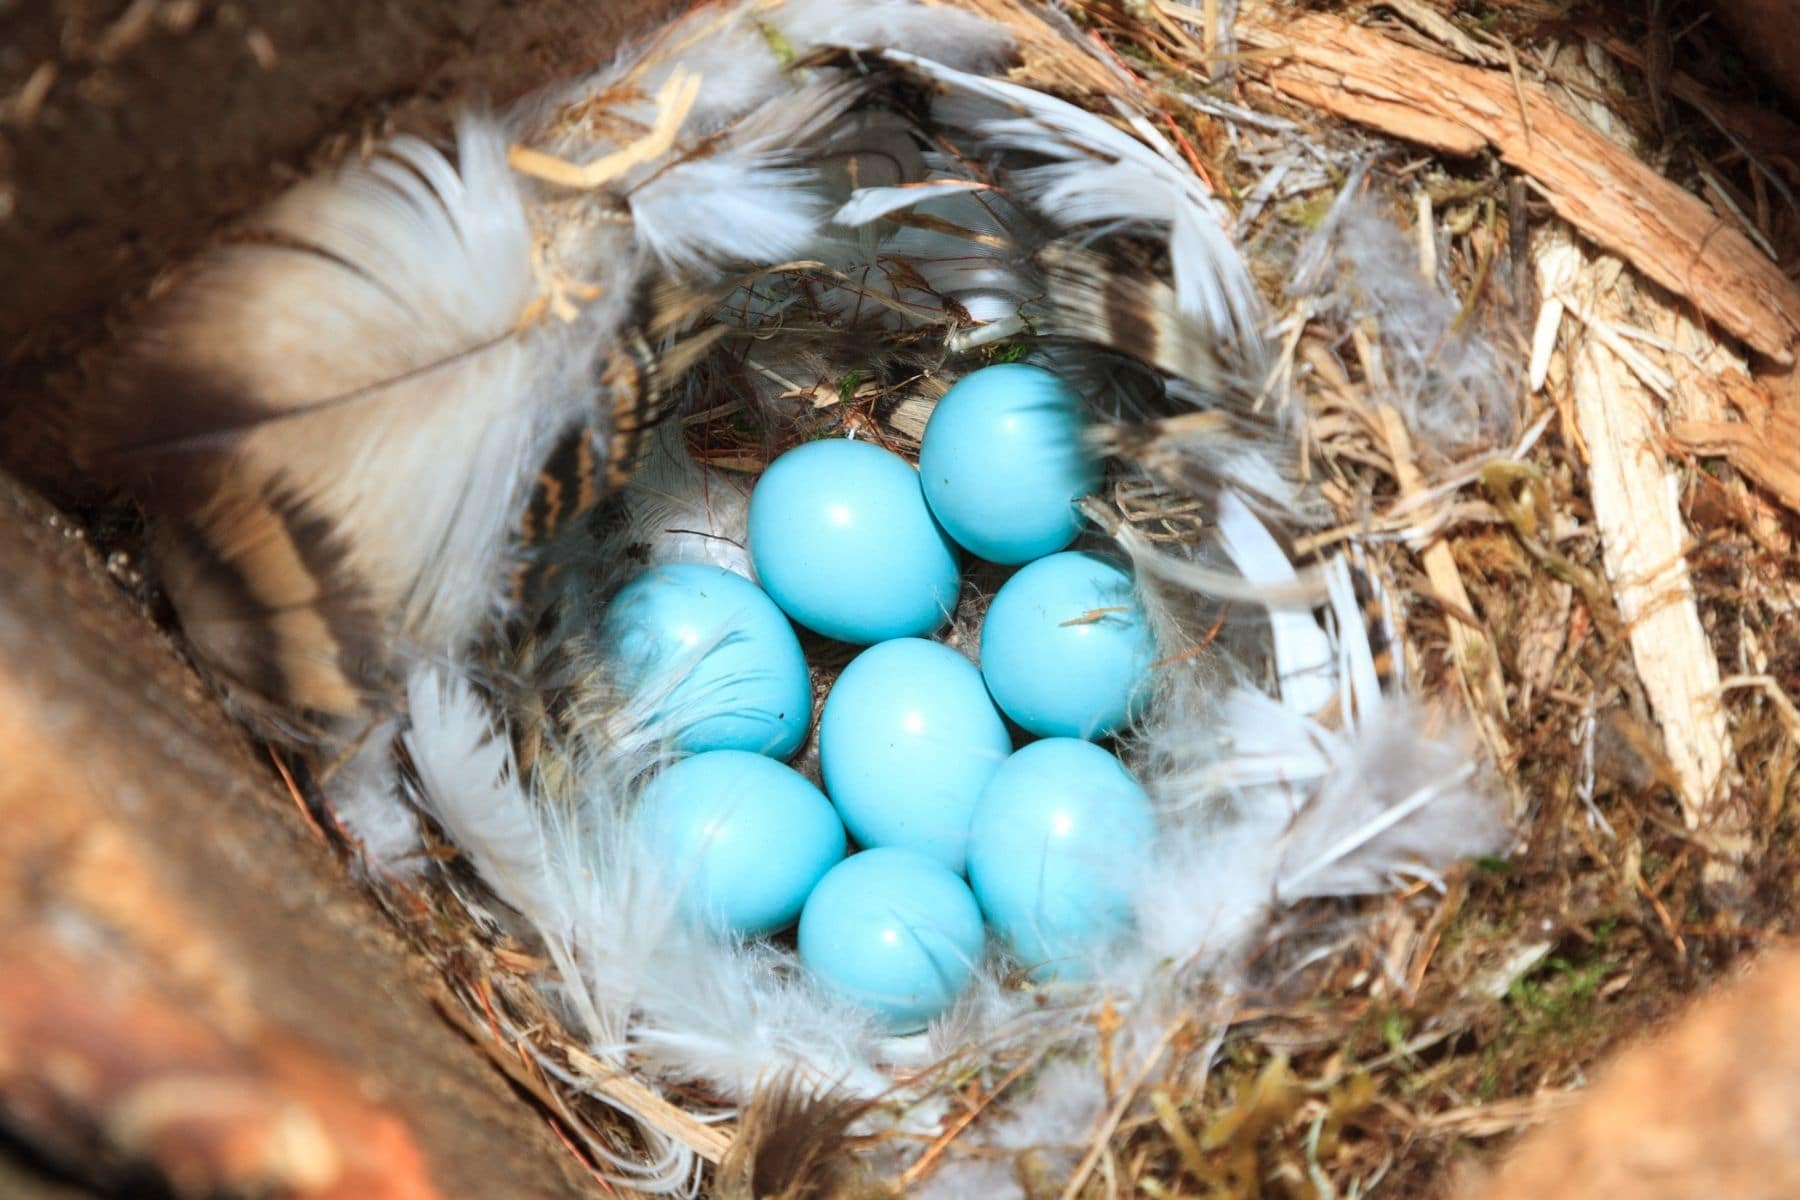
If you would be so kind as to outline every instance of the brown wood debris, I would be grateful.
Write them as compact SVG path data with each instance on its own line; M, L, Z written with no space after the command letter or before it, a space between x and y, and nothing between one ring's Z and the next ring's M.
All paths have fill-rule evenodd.
M1784 393L1739 372L1708 376L1696 372L1680 381L1683 386L1708 389L1719 395L1741 419L1736 421L1675 421L1669 431L1675 440L1692 453L1722 456L1757 484L1770 492L1792 511L1800 514L1800 460L1795 453L1800 441L1800 396L1792 386Z
M423 974L235 728L144 616L134 611L74 527L0 476L0 769L0 1067L0 1108L11 1131L63 1171L99 1189L158 1175L180 1196L277 1194L301 1200L431 1200L443 1196L563 1200L583 1192L542 1117L520 1104L475 1049L445 1027L418 986Z
M1757 352L1783 365L1793 362L1795 341L1800 335L1800 290L1743 236L1704 204L1562 109L1542 86L1501 71L1474 67L1408 47L1336 15L1304 14L1259 5L1246 9L1239 28L1244 43L1260 52L1244 64L1247 74L1297 103L1454 156L1469 156L1491 146L1507 164L1533 180L1558 214L1585 236L1625 259L1642 274L1677 294Z
M1508 1200L1543 1197L1633 1197L1639 1200L1709 1197L1760 1200L1800 1196L1800 956L1790 951L1767 960L1738 985L1707 1000L1666 1035L1630 1051L1607 1069L1577 1108L1525 1142L1486 1186L1463 1193L1465 1200Z

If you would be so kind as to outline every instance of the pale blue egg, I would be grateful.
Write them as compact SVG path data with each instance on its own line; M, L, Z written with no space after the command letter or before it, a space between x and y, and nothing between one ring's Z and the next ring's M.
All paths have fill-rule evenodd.
M797 935L800 961L831 988L873 1010L891 1033L918 1032L950 1005L967 982L983 952L985 934L978 905L965 882L935 859L901 848L880 848L857 853L836 866L822 879L807 900Z
M763 755L732 749L694 755L667 768L646 788L636 817L647 847L680 895L682 907L691 919L749 936L776 931L795 922L815 885L846 853L846 834L834 809L818 789L792 768Z
M618 592L602 618L601 637L622 686L638 696L668 693L656 706L676 726L675 745L685 751L744 750L786 759L803 743L810 726L812 691L808 668L794 629L775 603L756 585L731 571L705 564L677 563L653 566Z
M1049 975L1080 977L1089 955L1124 930L1130 919L1134 886L1146 867L1155 830L1147 794L1117 758L1089 741L1052 737L1026 746L1011 756L991 778L978 801L971 825L968 866L969 881L989 924L1023 962Z
M960 585L957 549L932 516L921 491L917 472L900 456L866 442L835 439L804 444L777 458L764 472L751 495L748 522L749 549L761 585L795 621L826 636L857 644L928 634L944 624L956 603Z
M1012 751L1010 736L977 670L965 657L939 643L913 638L886 641L864 651L843 670L824 703L819 732L820 759L825 788L856 842L865 847L896 846L925 853L957 873L963 872L969 819L982 786Z
M1006 565L1026 562L1065 548L1079 532L1081 517L1073 502L1100 486L1099 460L1082 444L1085 417L1080 397L1057 376L1037 366L1015 363L986 367L964 376L939 400L924 431L919 462L924 492L936 518L956 541L976 556Z
M998 706L1025 730L1044 736L1099 738L1120 730L1136 713L1148 695L1153 643L1127 571L1109 560L1086 552L1065 552L1046 557L1021 568L996 593L982 623L980 655L982 673Z

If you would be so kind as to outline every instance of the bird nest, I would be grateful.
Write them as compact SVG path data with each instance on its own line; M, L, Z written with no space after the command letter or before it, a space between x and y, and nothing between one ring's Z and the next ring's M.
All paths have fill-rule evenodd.
M289 757L295 789L461 1003L450 1015L553 1120L599 1187L729 1194L1330 1195L1419 1194L1555 1110L1625 1031L1644 1027L1788 919L1787 784L1795 764L1792 543L1800 482L1774 449L1799 400L1754 368L1791 362L1800 298L1776 263L1794 247L1793 164L1759 149L1792 129L1683 74L1653 73L1620 31L1570 25L1560 9L1512 4L1481 16L1411 0L1340 12L1164 0L1052 10L1001 0L964 2L1010 38L1004 81L1055 107L1065 143L1110 164L1138 154L1192 209L1134 222L1099 206L1057 230L1054 186L1032 193L1006 155L1043 153L1020 136L930 144L935 183L994 219L985 225L901 196L861 197L889 232L963 243L970 257L1022 258L1045 294L1008 319L973 313L922 252L876 254L881 280L820 259L763 262L719 287L660 297L652 333L695 364L670 394L666 432L614 429L614 468L648 467L662 489L703 479L720 504L680 510L729 541L729 511L775 453L823 433L867 438L914 456L929 408L958 373L987 362L1046 355L1110 396L1096 438L1114 466L1088 514L1132 558L1163 633L1159 712L1124 748L1158 797L1213 805L1212 831L1250 784L1194 785L1244 756L1208 730L1234 688L1279 702L1291 690L1270 631L1297 617L1340 648L1334 699L1297 715L1288 731L1333 749L1280 783L1289 808L1259 836L1276 845L1335 804L1320 885L1274 868L1228 938L1171 876L1165 904L1192 942L1068 991L1037 985L1003 960L925 1046L855 1052L875 1081L779 1032L754 1060L788 1067L755 1077L648 1048L641 996L608 1020L579 938L559 943L478 816L433 793L434 747L403 730ZM568 656L515 628L489 642L476 684L412 689L412 709L482 702L495 713L487 781L614 771L604 747L559 768L579 727L619 744L630 697L600 696L586 725L567 711ZM718 62L669 78L609 156L571 167L568 130L619 98L560 95L511 165L553 185L596 188L665 152ZM956 71L868 47L793 46L772 14L757 27L787 71L891 72L892 107L929 130L944 96L983 101L1027 120L1042 112ZM603 591L666 511L592 533L560 567ZM585 281L544 270L520 324L553 329L608 301ZM1277 546L1286 578L1217 543L1233 503ZM1200 252L1177 238L1196 212L1247 274L1184 279ZM406 807L401 832L362 795L398 745ZM737 8L701 8L641 52L677 58ZM1441 801L1454 826L1395 845L1388 835ZM955 628L967 637L982 597L973 587Z

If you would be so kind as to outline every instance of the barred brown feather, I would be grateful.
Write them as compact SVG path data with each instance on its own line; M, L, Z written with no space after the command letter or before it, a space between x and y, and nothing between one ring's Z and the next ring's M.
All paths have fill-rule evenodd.
M852 1151L851 1127L874 1106L868 1101L819 1090L794 1077L784 1077L763 1085L752 1097L740 1120L737 1133L716 1178L716 1194L723 1200L830 1200L847 1194L858 1165Z
M1098 254L1061 241L1046 246L1035 255L1034 264L1042 274L1044 297L1026 313L1038 334L1087 342L1124 354L1209 392L1224 392L1226 379L1210 333L1180 309L1174 289L1147 272L1128 274Z

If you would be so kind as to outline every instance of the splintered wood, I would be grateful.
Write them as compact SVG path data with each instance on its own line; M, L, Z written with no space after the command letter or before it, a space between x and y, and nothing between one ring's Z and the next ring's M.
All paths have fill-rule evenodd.
M1595 333L1620 315L1629 284L1615 261L1593 261L1563 229L1552 229L1534 239L1540 290L1546 299L1547 325L1561 324L1567 350L1567 379L1577 431L1587 454L1592 498L1606 570L1642 682L1664 737L1664 751L1679 780L1683 813L1690 829L1701 826L1720 787L1730 752L1718 666L1702 626L1685 557L1687 534L1679 506L1681 483L1661 449L1666 434L1654 394L1617 348L1619 342ZM1577 326L1560 319L1570 308L1587 317Z
M1793 511L1800 514L1800 460L1794 456L1794 448L1800 445L1800 403L1792 391L1781 395L1740 372L1729 372L1709 381L1739 420L1695 419L1674 422L1670 430L1675 439L1696 453L1722 456Z
M1508 71L1468 66L1399 43L1338 16L1248 7L1239 28L1244 43L1270 55L1245 64L1260 81L1299 104L1453 155L1470 156L1490 146L1510 165L1533 180L1558 214L1586 236L1689 302L1749 346L1780 364L1791 363L1800 327L1800 290L1743 235L1703 203L1561 108L1543 87Z

